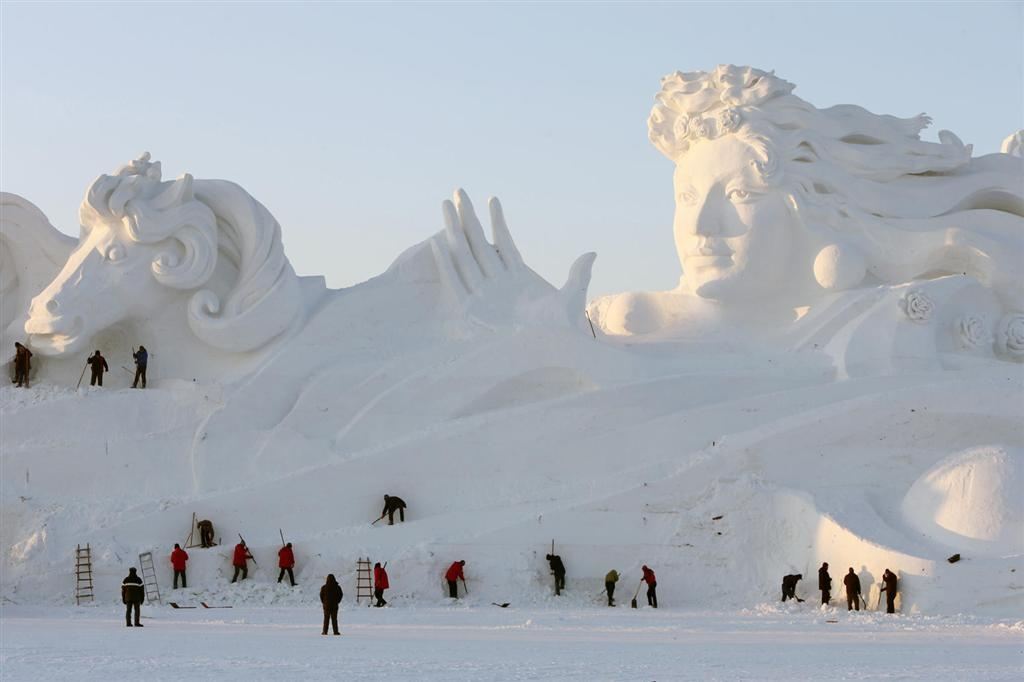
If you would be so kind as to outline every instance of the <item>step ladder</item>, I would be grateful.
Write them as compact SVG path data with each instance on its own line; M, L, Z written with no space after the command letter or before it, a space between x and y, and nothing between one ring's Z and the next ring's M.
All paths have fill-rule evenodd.
M139 561L145 591L146 601L151 602L162 603L159 591L153 557L151 552L144 552L139 555Z
M371 563L369 558L359 558L357 562L357 581L356 586L357 590L356 594L357 604L364 597L372 602L373 592L373 588L371 574Z
M75 593L76 606L85 602L92 602L94 598L91 559L91 550L88 543L84 548L79 545L76 546L75 555L75 576L76 580Z

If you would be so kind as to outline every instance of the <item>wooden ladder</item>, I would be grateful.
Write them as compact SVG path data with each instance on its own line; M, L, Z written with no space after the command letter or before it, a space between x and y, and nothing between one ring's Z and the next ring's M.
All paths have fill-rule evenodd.
M361 598L365 597L372 602L373 592L371 573L371 563L368 557L365 559L359 558L357 562L357 592L356 596L358 604Z
M139 555L139 560L145 592L146 600L152 602L162 603L159 591L153 557L151 552L144 552Z
M91 551L88 543L83 549L80 545L76 545L75 556L75 573L76 581L75 592L76 606L86 601L91 602L94 600L94 594L91 561Z

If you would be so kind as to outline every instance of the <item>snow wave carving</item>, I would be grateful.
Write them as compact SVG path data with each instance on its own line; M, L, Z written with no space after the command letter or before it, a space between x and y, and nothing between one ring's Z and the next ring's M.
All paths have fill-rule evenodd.
M170 305L183 292L192 292L187 305L187 322L194 335L210 346L233 353L259 349L286 331L302 324L304 313L298 279L283 251L279 224L264 206L236 184L218 180L195 180L188 173L174 181L161 182L161 167L147 153L110 175L101 175L88 190L80 208L81 238L60 273L32 302L25 325L32 347L45 355L63 355L80 351L95 334L125 319L146 317Z

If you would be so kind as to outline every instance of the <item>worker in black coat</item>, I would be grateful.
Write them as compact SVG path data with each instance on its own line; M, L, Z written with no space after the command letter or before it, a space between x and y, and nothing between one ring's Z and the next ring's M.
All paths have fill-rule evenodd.
M343 592L341 587L337 582L334 574L329 574L326 578L325 584L321 587L320 594L320 599L323 609L323 622L322 635L327 635L329 622L333 627L333 635L340 635L338 624L338 613L340 604L343 597Z
M553 573L555 578L555 594L560 596L560 591L565 588L565 578L566 570L560 556L553 554L547 554L546 558Z
M384 495L384 507L382 511L381 517L388 516L389 525L393 525L394 521L394 513L398 510L400 517L400 521L404 523L404 511L406 507L406 503L400 498L396 496Z
M782 581L782 601L784 602L788 599L794 599L799 602L804 601L795 595L795 591L797 582L802 579L802 574L790 574L785 576Z
M100 350L97 349L94 355L87 358L87 364L91 366L91 378L90 385L96 385L103 386L103 373L109 371L109 367L105 359L101 354Z
M848 610L860 610L860 600L861 586L859 578L855 573L851 566L843 581L845 588L848 606Z
M898 580L896 574L886 568L882 577L883 587L880 589L886 593L887 609L887 613L891 614L895 613L895 600L897 593Z
M132 613L134 610L134 626L139 627L143 627L140 621L140 608L145 599L145 592L142 579L137 574L135 567L131 567L128 574L122 582L122 600L126 607L126 625L132 628Z
M822 604L828 604L830 600L830 593L832 581L828 571L828 563L824 562L818 572L818 588L822 593Z

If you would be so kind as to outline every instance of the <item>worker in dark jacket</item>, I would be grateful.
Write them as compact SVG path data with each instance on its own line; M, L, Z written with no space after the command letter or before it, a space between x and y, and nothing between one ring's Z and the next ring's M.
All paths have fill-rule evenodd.
M782 601L784 602L788 599L794 599L799 602L805 601L796 596L795 592L796 586L798 581L802 580L802 574L790 574L785 576L782 581Z
M565 578L566 570L560 556L553 554L547 554L546 559L549 563L550 568L554 575L555 579L555 594L560 596L560 591L565 588Z
M19 342L15 342L15 356L14 360L15 370L15 381L18 387L30 387L29 376L31 368L31 360L32 354L30 350Z
M289 542L279 550L279 566L280 570L278 580L278 584L282 581L286 572L289 578L291 586L296 586L293 570L295 563L294 552L293 554L292 543Z
M398 510L400 517L400 521L404 523L404 511L406 507L406 503L401 498L394 496L384 495L384 507L380 519L387 515L388 517L388 525L393 525L394 521L394 513Z
M645 565L642 566L643 576L643 581L648 584L647 595L647 599L650 606L654 608L658 607L657 603L656 588L657 584L654 571Z
M253 558L244 541L240 541L235 547L233 553L233 560L234 574L231 583L235 583L239 578L240 573L243 581L247 578L247 560Z
M211 521L206 519L198 521L197 526L200 532L200 541L201 547L206 548L215 546L214 537L214 527Z
M619 573L613 569L606 574L605 581L605 588L607 595L609 608L614 606L614 595L616 584L619 579Z
M860 610L860 602L861 586L859 578L855 573L853 568L850 566L848 573L844 578L843 582L845 587L848 610Z
M136 365L136 371L132 388L137 388L141 377L142 389L146 388L146 372L148 361L148 353L144 346L140 345L137 351L132 354Z
M383 597L384 591L389 588L389 582L388 575L384 566L377 562L374 567L374 596L376 600L375 607L384 607L387 603Z
M142 579L137 575L135 567L131 567L128 574L122 583L122 600L126 607L126 625L132 628L132 613L134 610L134 626L139 627L143 627L140 621L140 609L141 605L145 599L145 592Z
M448 585L450 598L458 599L457 586L457 580L461 580L465 583L463 568L466 562L462 559L453 563L446 572L445 577Z
M186 565L189 558L187 552L176 543L170 557L171 562L174 574L173 581L173 589L177 589L179 576L181 577L182 588L187 588L186 571Z
M895 600L897 593L897 586L898 582L896 574L885 568L882 578L883 586L880 590L886 592L887 609L887 613L891 614L895 613Z
M103 373L110 370L105 359L101 354L100 350L97 349L94 355L87 358L87 364L91 366L91 378L90 385L98 385L102 387L103 383Z
M832 580L828 572L828 563L824 561L818 572L818 581L819 589L822 593L822 604L828 604L830 600L830 593Z
M340 635L338 624L338 615L339 607L343 597L343 592L341 587L337 582L334 574L329 574L326 578L325 584L321 587L320 594L320 599L323 609L323 622L322 635L327 635L329 622L333 627L333 635Z

